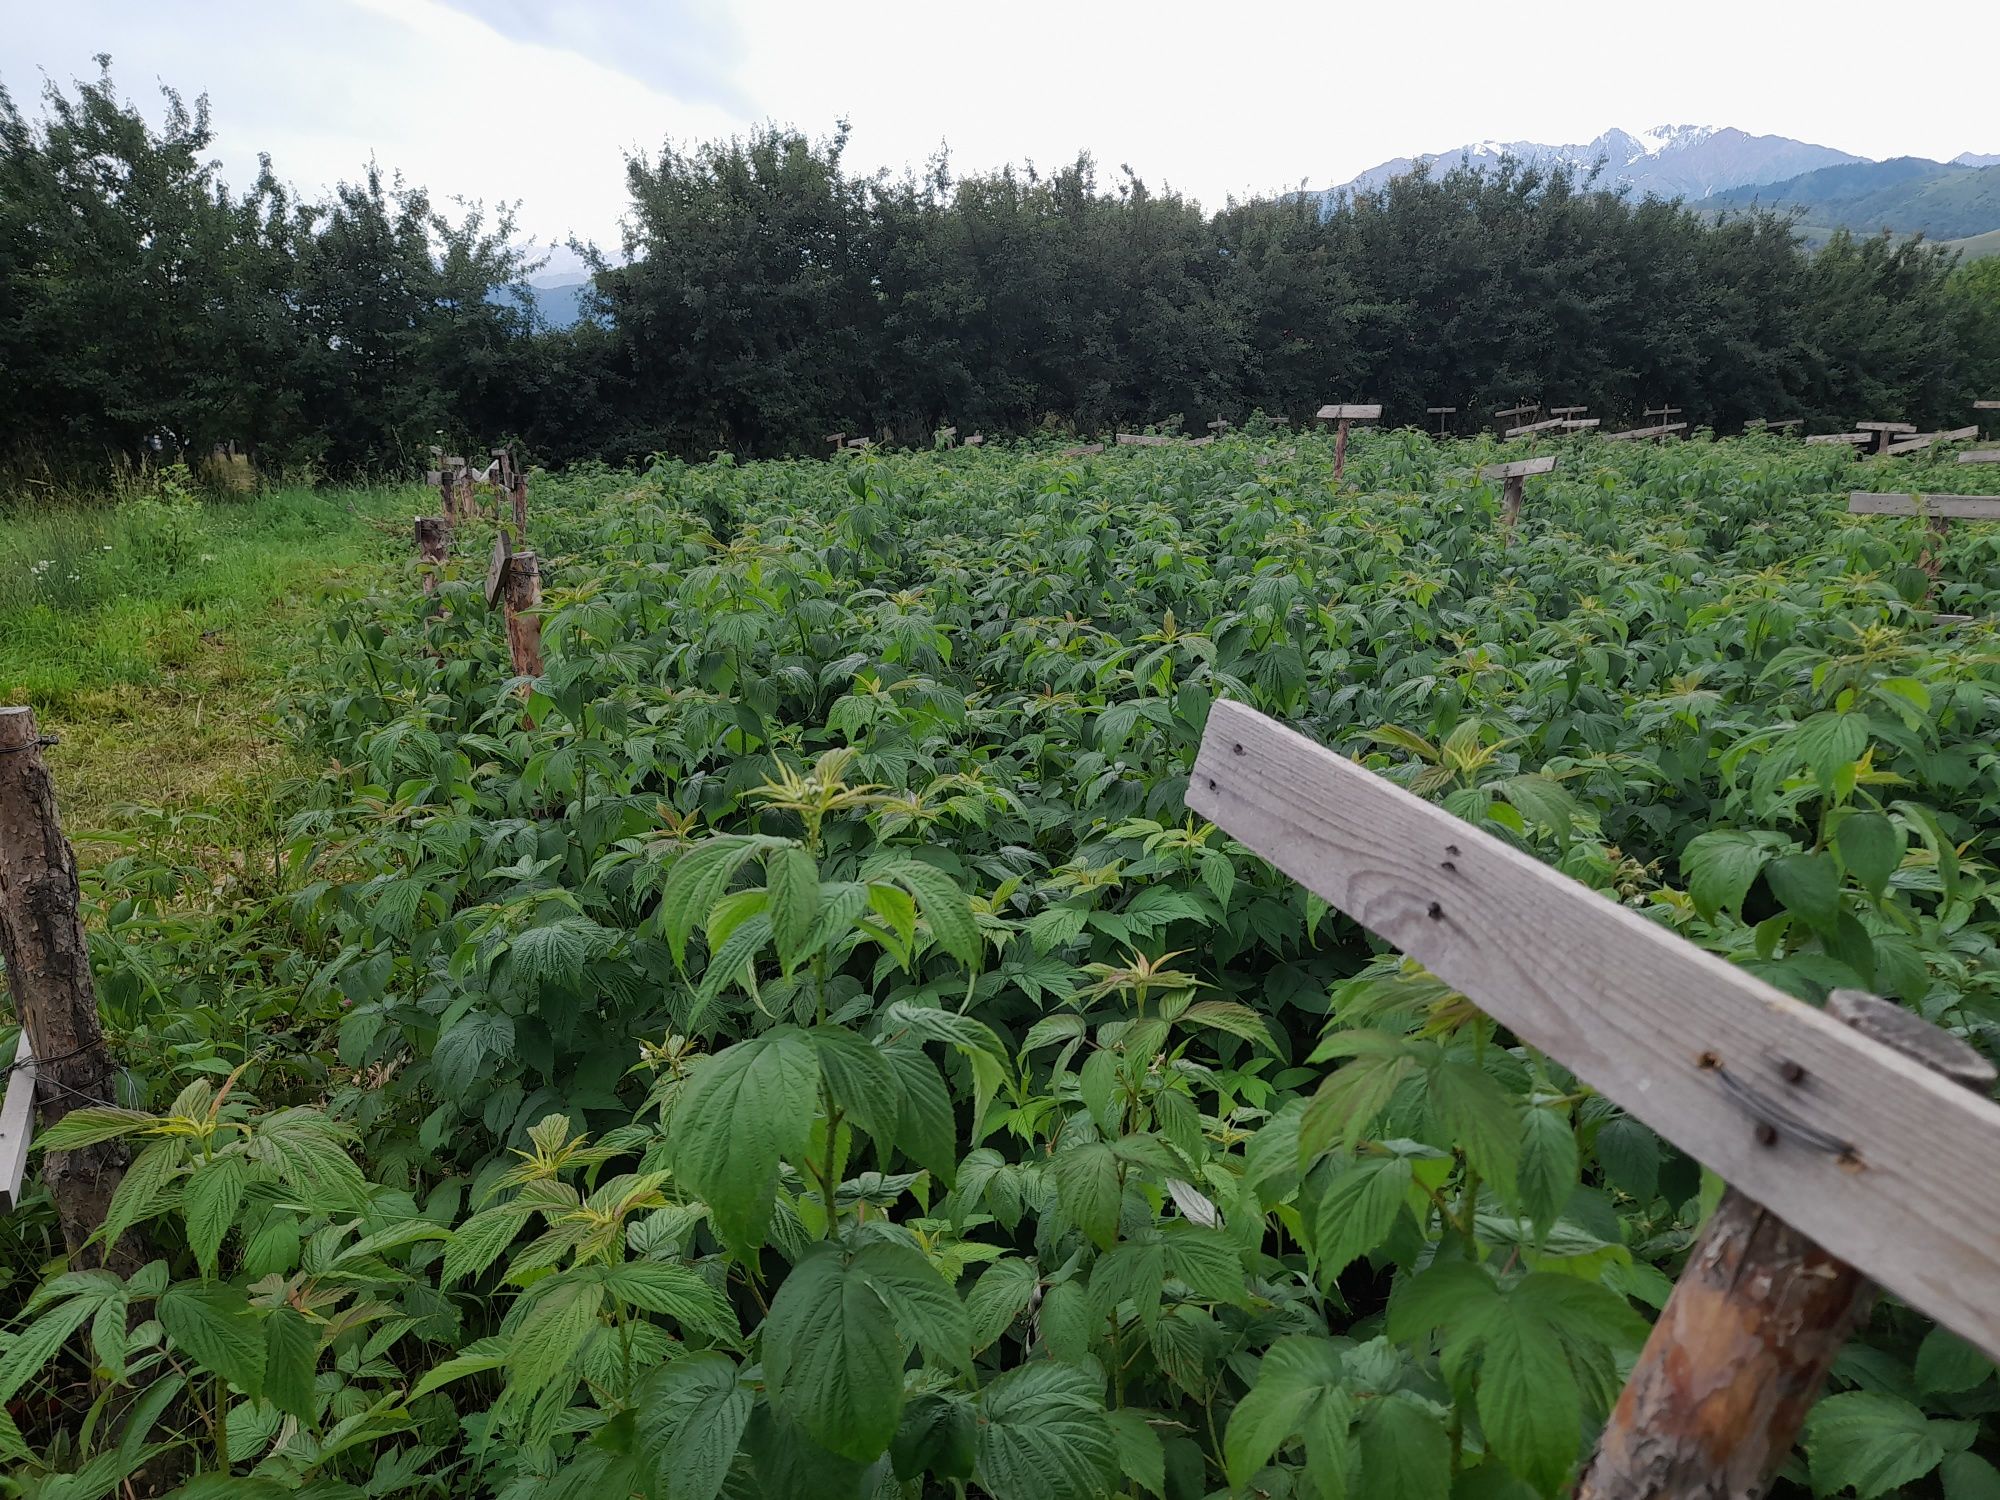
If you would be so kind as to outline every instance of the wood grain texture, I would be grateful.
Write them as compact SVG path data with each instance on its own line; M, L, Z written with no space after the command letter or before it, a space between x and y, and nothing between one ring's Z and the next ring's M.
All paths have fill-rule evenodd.
M1379 404L1328 404L1321 407L1317 413L1317 419L1322 421L1335 420L1366 421L1380 419L1383 407Z
M1808 445L1838 444L1845 445L1858 445L1873 441L1869 435L1861 433L1840 433L1832 434L1809 435L1803 441Z
M1849 513L1865 515L1920 516L1936 519L1989 520L2000 519L2000 497L1862 492L1850 492Z
M1497 419L1502 419L1538 413L1540 409L1539 405L1523 404L1515 407L1497 411L1492 414Z
M1455 414L1459 408L1453 406L1426 407L1427 414L1436 415L1442 415Z
M1686 430L1687 423L1676 422L1604 434L1605 440L1629 440L1662 437L1677 431Z
M1188 805L1365 927L1410 954L1505 1025L1808 1236L1994 1356L2000 1348L2000 1105L1973 1094L1352 762L1240 704L1224 701L1213 707L1188 793ZM1794 1125L1763 1145L1740 1092L1777 1101ZM1832 1152L1807 1131L1841 1144Z
M1491 480L1503 480L1547 473L1553 471L1557 464L1557 455L1546 455L1539 457L1485 466L1479 468L1479 478Z
M2000 400L1977 400L1972 403L1973 409L1978 410L2000 410Z
M1539 432L1553 430L1564 425L1562 418L1551 418L1546 420L1531 423L1506 429L1504 436L1511 438Z
M0 1206L11 1212L19 1207L34 1123L34 1103L37 1069L27 1032L23 1030L19 1036L13 1065L7 1077L4 1098L0 1100Z
M1984 450L1971 450L1957 455L1957 463L1964 464L2000 463L2000 449L1986 449Z
M1874 421L1855 422L1856 431L1898 434L1914 434L1918 429L1914 424L1906 422Z

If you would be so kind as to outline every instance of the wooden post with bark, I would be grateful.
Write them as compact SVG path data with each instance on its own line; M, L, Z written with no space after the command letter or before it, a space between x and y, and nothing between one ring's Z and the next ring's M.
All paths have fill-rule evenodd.
M1873 1306L1878 1289L1866 1276L1742 1192L1730 1188L1704 1227L1608 1421L1576 1491L1576 1500L1730 1500L1762 1493L1790 1451L1839 1353ZM1829 999L1825 1014L1982 1096L1995 1082L1996 1070L1969 1045L1894 1003L1859 991L1837 990ZM1765 1103L1773 1117L1757 1121L1757 1140L1776 1148L1787 1117L1782 1095L1813 1086L1803 1065L1782 1059L1777 1066L1780 1086Z
M1582 1500L1756 1500L1786 1455L1837 1351L1866 1312L1878 1284L1990 1355L2000 1354L2000 1109L1988 1095L1995 1072L1964 1044L1889 1000L1837 991L1821 1011L1365 768L1243 705L1224 700L1212 708L1187 793L1188 806L1465 996L1488 1016L1730 1183L1636 1365L1577 1491Z
M1511 538L1518 523L1523 503L1525 477L1553 472L1557 462L1556 456L1551 454L1536 458L1486 466L1479 469L1479 477L1488 480L1498 479L1503 482L1502 503L1502 527L1506 537Z
M1426 408L1426 414L1434 416L1438 419L1436 436L1441 440L1448 436L1447 429L1447 418L1456 415L1458 409L1454 406L1435 406Z
M1895 438L1915 434L1917 430L1914 424L1906 422L1876 421L1865 421L1855 423L1855 431L1872 435L1876 454L1884 452Z
M414 520L414 540L419 557L423 591L426 596L435 596L440 584L440 572L448 556L451 533L450 523L443 516L417 516Z
M1380 404L1329 404L1321 407L1317 413L1317 419L1323 423L1331 421L1335 424L1335 448L1332 479L1337 486L1343 480L1344 464L1350 424L1356 421L1378 421L1383 409Z
M543 671L539 616L534 613L541 601L538 559L533 550L512 553L506 565L503 586L505 621L513 669L517 677L539 677Z
M1898 494L1867 492L1850 492L1849 514L1921 517L1927 520L1926 543L1919 557L1919 565L1935 584L1942 570L1942 547L1951 522L1961 520L1989 521L2000 520L2000 497L1933 494Z
M34 1057L40 1124L49 1127L77 1108L113 1104L113 1068L99 1021L87 940L78 911L79 886L75 856L62 831L51 777L41 753L44 741L29 707L0 707L0 961L4 961L6 987ZM42 1169L74 1270L107 1263L103 1246L83 1247L103 1222L130 1158L123 1141L113 1141L45 1154ZM111 1250L108 1264L124 1273L137 1269L138 1259L128 1242Z

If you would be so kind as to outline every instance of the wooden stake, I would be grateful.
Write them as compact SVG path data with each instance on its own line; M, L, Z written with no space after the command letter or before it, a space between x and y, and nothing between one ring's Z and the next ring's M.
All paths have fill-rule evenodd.
M504 604L506 628L514 672L517 677L540 677L543 671L539 617L534 612L541 600L538 559L532 550L512 554L507 564L504 583Z
M1865 1276L1741 1192L1729 1190L1704 1230L1628 1381L1576 1491L1576 1500L1748 1500L1762 1494L1787 1456L1836 1356L1871 1308L1878 1289ZM1995 1069L1967 1044L1892 1002L1851 989L1831 995L1825 1013L1981 1095L1995 1082ZM1814 1082L1799 1064L1779 1061L1780 1076L1791 1091L1807 1090ZM1776 1142L1778 1125L1766 1119L1758 1126Z
M81 1106L113 1104L113 1068L99 1023L88 947L78 911L78 878L74 853L62 832L52 781L41 754L42 740L30 707L0 707L0 959L4 959L8 989L36 1060L40 1120L46 1128ZM106 1264L125 1275L137 1269L141 1259L129 1238L112 1248L108 1259L101 1245L84 1250L85 1242L101 1226L130 1158L122 1141L46 1153L41 1172L54 1202L73 1269Z
M516 542L522 544L526 543L527 517L527 479L524 471L516 471L512 474L510 487Z
M1335 450L1332 479L1337 486L1342 480L1349 428L1353 421L1378 421L1382 411L1380 404L1328 404L1319 409L1317 417L1320 422L1333 421L1336 425Z
M423 593L427 596L436 595L440 582L440 571L448 556L451 529L447 520L440 516L417 516L414 521L414 538L420 561Z

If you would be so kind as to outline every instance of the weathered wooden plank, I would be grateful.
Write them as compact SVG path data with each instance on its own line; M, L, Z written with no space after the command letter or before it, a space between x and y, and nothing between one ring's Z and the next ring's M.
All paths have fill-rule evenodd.
M1557 463L1557 455L1546 455L1539 457L1484 466L1479 469L1479 478L1492 480L1503 480L1547 473L1553 470Z
M1552 418L1511 428L1505 430L1504 437L1511 438L1555 429L1564 425L1562 418Z
M1514 407L1493 412L1493 416L1497 419L1502 419L1539 413L1541 407L1537 404L1522 404Z
M1932 446L1937 440L1937 435L1919 435L1919 436L1889 444L1880 451L1886 456L1897 456L1926 449Z
M1685 430L1687 426L1683 421L1605 434L1601 435L1608 441L1644 439L1665 436L1671 433Z
M1174 439L1163 435L1151 434L1136 434L1119 432L1115 437L1116 444L1120 446L1160 446L1170 444Z
M1550 415L1557 417L1574 417L1588 410L1587 405L1549 407Z
M513 552L510 536L505 527L497 528L490 558L485 590L486 601L489 608L497 607L506 588Z
M1896 434L1915 434L1918 429L1914 424L1905 422L1877 421L1862 421L1854 424L1857 431Z
M1850 492L1849 513L1854 514L1901 516L1917 516L1940 519L1991 520L2000 519L2000 497L1862 492Z
M32 1053L29 1036L24 1028L20 1033L14 1062L8 1073L4 1099L0 1101L0 1209L11 1212L19 1207L34 1124L34 1100L38 1067Z
M2000 1348L2000 1108L1480 830L1245 706L1224 700L1213 707L1190 785L1188 806L1467 995L1490 1015L1801 1231L1992 1355Z
M1062 450L1059 456L1066 457L1088 456L1103 453L1106 447L1102 442L1069 446Z
M1572 419L1561 419L1557 424L1563 431L1572 432L1594 429L1600 427L1602 419Z
M1425 408L1428 415L1444 415L1455 414L1459 410L1454 406L1435 406Z
M1981 450L1970 450L1957 455L1957 463L1964 464L2000 463L2000 449L1985 449Z
M1977 400L1972 403L1973 409L1978 410L2000 410L2000 400Z
M1843 445L1859 445L1874 441L1868 433L1837 433L1831 434L1808 435L1803 441L1808 445L1838 444Z
M1953 429L1941 431L1934 435L1937 442L1948 443L1977 439L1980 435L1980 428L1976 424Z
M1321 406L1316 415L1318 420L1325 421L1341 420L1358 421L1379 420L1383 409L1380 404L1329 404Z

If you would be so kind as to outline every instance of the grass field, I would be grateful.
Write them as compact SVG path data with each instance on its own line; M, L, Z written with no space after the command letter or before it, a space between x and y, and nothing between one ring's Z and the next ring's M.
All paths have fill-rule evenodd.
M0 595L0 702L28 704L64 747L52 759L67 819L77 830L105 827L121 804L210 805L247 830L262 820L267 784L292 763L270 720L272 703L302 643L313 639L320 606L393 548L391 519L413 509L409 493L387 488L313 491L295 487L237 500L204 502L183 491L98 504L0 499L0 575L11 583Z

